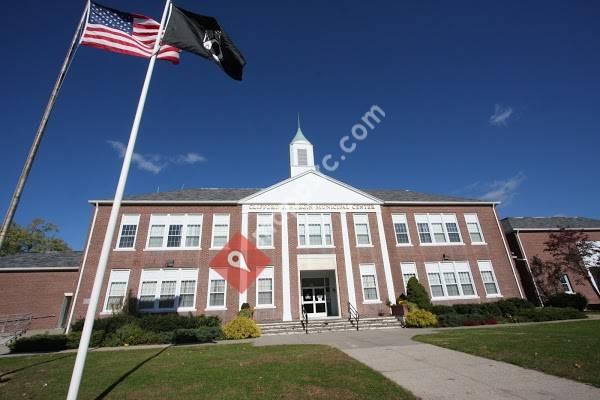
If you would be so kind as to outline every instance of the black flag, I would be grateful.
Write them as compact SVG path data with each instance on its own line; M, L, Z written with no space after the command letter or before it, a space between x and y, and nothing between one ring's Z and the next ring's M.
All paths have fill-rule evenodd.
M199 15L177 7L173 5L171 13L163 38L163 42L196 54L206 58L212 59L219 64L224 71L232 78L238 80L242 80L242 76L243 68L246 62L242 55L219 25L216 19L212 17Z

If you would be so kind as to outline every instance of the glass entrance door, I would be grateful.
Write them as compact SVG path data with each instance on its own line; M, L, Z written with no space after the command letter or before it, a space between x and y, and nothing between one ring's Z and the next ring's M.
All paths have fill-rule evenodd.
M302 289L302 304L307 315L309 319L327 318L327 305L326 292L325 287L307 287Z

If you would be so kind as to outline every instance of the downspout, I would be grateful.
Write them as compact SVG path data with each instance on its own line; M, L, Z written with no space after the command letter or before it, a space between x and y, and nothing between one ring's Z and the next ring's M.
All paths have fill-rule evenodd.
M98 201L95 204L95 209L93 218L83 259L77 284L76 289L71 307L67 324L65 331L65 334L68 334L70 330L73 316L76 304L80 289L81 282L83 276L91 240L94 230L97 215L99 207Z
M514 231L519 247L523 256L523 260L524 260L531 278L538 298L539 303L543 308L544 306L539 290L537 283L534 276L527 256L523 245L519 236L518 231Z
M504 245L507 257L513 273L519 292L521 298L524 299L525 297L518 277L513 262L506 240L505 235L501 227L496 210L496 204L493 204L492 206L498 229Z

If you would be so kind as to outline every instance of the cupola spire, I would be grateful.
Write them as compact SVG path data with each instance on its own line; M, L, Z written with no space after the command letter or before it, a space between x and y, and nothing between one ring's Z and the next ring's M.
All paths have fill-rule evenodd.
M297 175L308 170L315 170L314 159L313 146L304 135L301 128L300 117L300 112L297 115L297 131L290 145L290 168L291 176Z

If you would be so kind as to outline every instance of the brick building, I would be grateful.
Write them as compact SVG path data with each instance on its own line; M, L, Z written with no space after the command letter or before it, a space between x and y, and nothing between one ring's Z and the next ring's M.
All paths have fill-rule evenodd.
M543 262L549 260L551 256L546 250L546 245L551 233L557 232L561 229L581 231L600 248L600 220L578 217L520 217L516 218L504 218L502 222L509 246L516 258L516 264L524 290L529 300L535 303L541 303L546 288L561 290L567 293L580 293L586 297L591 307L600 308L600 269L597 265L597 260L584 260L587 268L587 276L583 277L571 271L564 271L556 282L549 280L557 278L543 271L534 278L532 266L536 257Z
M511 297L523 297L517 274L492 202L426 194L403 190L360 190L316 171L312 146L299 129L290 146L290 177L265 189L193 189L126 197L123 202L101 293L98 315L109 315L131 297L135 298L141 311L215 314L228 321L238 312L242 303L247 302L256 309L255 316L258 321L287 321L300 319L303 306L310 318L346 317L349 303L365 316L389 312L385 303L404 293L407 279L415 275L430 292L434 303L484 302ZM244 235L270 258L272 264L241 294L209 267L209 262L237 231ZM84 317L90 294L111 207L111 200L92 200L94 211L86 251L86 259L81 268L72 309L71 321Z
M66 324L80 265L82 260L82 252L53 252L51 253L26 253L0 257L0 316L6 316L20 314L32 314L30 330L64 328Z

